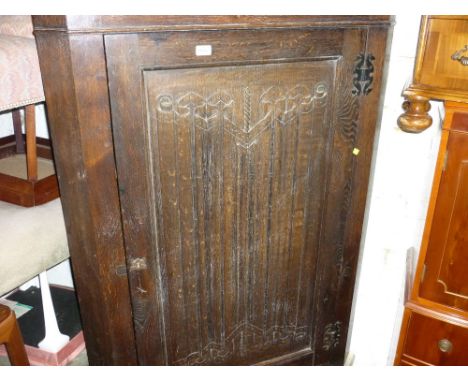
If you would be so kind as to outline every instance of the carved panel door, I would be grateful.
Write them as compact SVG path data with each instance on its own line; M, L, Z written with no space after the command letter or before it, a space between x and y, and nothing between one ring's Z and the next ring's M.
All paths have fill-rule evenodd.
M107 35L105 39L119 186L139 361L144 364L197 365L203 364L316 363L319 353L339 349L342 358L347 321L339 306L350 307L348 279L353 279L356 251L344 252L345 233L350 216L355 161L351 150L359 139L360 97L372 89L372 57L365 55L366 29L330 29L325 32L317 30L172 32ZM347 288L347 296L334 295L341 285ZM364 133L363 142L371 142L373 135ZM354 73L357 58L363 69Z

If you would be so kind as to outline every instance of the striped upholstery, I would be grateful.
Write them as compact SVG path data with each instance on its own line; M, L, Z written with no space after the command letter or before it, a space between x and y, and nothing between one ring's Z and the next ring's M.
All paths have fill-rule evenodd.
M44 101L44 96L35 41L32 35L32 27L31 18L27 16L0 16L0 82L1 86L0 97L0 112Z

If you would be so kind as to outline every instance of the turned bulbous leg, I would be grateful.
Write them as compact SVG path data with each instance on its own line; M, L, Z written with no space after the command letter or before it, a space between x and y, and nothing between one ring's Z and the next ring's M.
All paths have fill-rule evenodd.
M429 127L432 123L432 117L428 113L431 107L428 98L418 95L405 95L406 100L403 104L404 113L399 116L398 121L398 125L403 131L411 133L420 133Z

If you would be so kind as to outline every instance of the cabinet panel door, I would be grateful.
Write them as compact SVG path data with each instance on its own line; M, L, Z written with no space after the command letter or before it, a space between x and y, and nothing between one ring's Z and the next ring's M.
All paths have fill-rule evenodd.
M468 285L466 281L466 271L468 267L468 235L467 231L468 217L468 133L451 132L447 145L447 159L440 183L428 245L426 257L426 271L420 287L420 295L427 299L468 311Z
M340 351L336 362L342 362L347 323L336 315L340 301L334 292L354 271L356 252L345 253L344 244L348 212L351 208L355 157L351 152L358 141L360 96L369 92L369 81L355 73L355 60L364 60L366 30L331 29L326 31L311 30L144 33L106 36L105 40L119 187L139 361L144 364L195 365L207 364L312 363L319 352ZM372 141L372 134L364 133L364 142Z

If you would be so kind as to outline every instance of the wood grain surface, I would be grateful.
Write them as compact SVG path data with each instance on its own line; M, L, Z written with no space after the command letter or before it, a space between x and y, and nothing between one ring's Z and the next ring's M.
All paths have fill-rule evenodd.
M379 106L390 19L383 17L250 17L150 18L146 17L62 18L34 17L53 136L55 157L63 160L58 171L86 340L91 364L201 365L284 364L343 364L366 196L374 133L380 116ZM211 54L197 56L197 46L210 46ZM54 81L57 77L70 79L72 84ZM50 60L58 52L62 60Z

